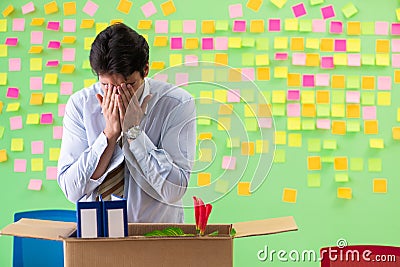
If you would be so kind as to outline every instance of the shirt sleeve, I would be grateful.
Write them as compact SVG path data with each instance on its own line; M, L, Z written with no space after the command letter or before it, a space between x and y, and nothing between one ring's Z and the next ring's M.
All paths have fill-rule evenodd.
M102 132L90 147L89 147L83 120L82 110L83 104L76 97L72 96L67 103L63 123L63 132L61 148L58 163L58 172L57 179L58 183L68 200L74 203L84 195L91 195L104 178L104 174L100 179L96 180L90 179L95 170L100 158L107 146L107 138Z
M190 99L178 105L163 124L158 127L162 127L161 134L161 141L159 147L155 146L147 135L143 132L134 140L130 144L126 142L123 147L123 152L128 163L128 167L132 173L131 168L136 165L141 176L156 192L161 198L161 200L167 203L174 203L180 200L186 191L188 184L191 171L193 166L196 144L196 114L194 101L191 97ZM133 179L140 179L133 175Z

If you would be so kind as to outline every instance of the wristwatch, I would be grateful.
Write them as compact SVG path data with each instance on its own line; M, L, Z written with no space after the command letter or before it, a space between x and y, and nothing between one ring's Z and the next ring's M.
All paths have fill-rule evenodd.
M126 137L129 139L133 140L135 139L140 135L141 131L140 127L141 126L138 125L134 126L130 128L129 128L127 132L125 132Z

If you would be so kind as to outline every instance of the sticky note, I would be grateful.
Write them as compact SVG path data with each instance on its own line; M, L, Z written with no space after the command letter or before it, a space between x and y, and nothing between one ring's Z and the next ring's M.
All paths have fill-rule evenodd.
M378 121L376 120L365 120L364 123L364 134L378 134Z
M293 14L296 18L306 15L307 13L304 3L298 3L300 4L294 5L291 7Z
M393 140L400 140L400 127L392 127L392 136Z
M87 1L82 10L85 13L92 17L94 16L97 11L99 7L97 4L92 1L88 0L90 1Z
M332 121L332 134L343 135L347 134L346 133L346 122L344 121Z
M43 154L44 150L44 142L42 141L32 141L31 144L31 153L34 154Z
M171 0L165 2L160 5L163 13L165 17L166 16L167 16L176 12L176 8L173 1Z
M284 188L283 191L282 201L285 202L292 203L296 203L297 199L297 191L296 189Z
M378 106L390 106L391 104L391 93L389 92L378 92L377 95L377 102Z
M30 179L28 187L28 190L40 191L42 186L42 180L38 179Z
M31 24L29 25L34 26L40 26L44 24L45 20L44 18L32 18Z
M58 161L59 156L60 152L60 148L50 148L49 151L49 160L52 161Z
M2 126L0 126L0 139L4 138L3 137L5 128Z
M250 23L250 32L253 33L260 33L264 32L264 20L251 20Z
M373 138L369 139L369 147L372 148L383 149L384 147L384 140L380 138Z
M1 149L0 152L0 162L6 162L7 160L7 153L5 149Z
M52 167L50 166L46 168L46 179L49 180L56 180L57 178L57 167Z
M196 33L196 20L184 20L183 23L183 33Z
M324 0L310 0L310 3L312 6L324 3Z
M22 138L11 138L11 151L23 151L24 147L24 139Z
M14 11L14 7L12 5L8 5L3 11L2 13L3 17L7 17L8 16Z
M231 170L235 170L236 168L236 157L226 156L224 156L222 160L222 169Z
M125 0L120 0L118 6L117 5L117 10L125 14L129 14L130 11L133 3L131 1Z
M347 187L339 187L337 190L337 197L343 199L352 199L352 189Z
M348 169L348 161L347 157L335 157L334 160L334 167L335 171L349 170Z
M22 129L23 125L22 127L22 117L20 116L14 116L16 117L11 117L9 118L10 124L10 130L13 130Z
M60 22L58 21L49 21L46 28L47 30L58 31L59 31L60 27Z
M53 114L51 113L42 113L40 117L40 124L52 124L53 122Z
M387 193L387 179L378 178L374 178L376 179L373 179L373 192L376 193Z
M247 7L252 10L256 12L258 12L258 11L261 6L263 2L263 0L248 0L247 5L246 3L246 7Z
M7 37L5 43L8 46L16 46L18 43L18 38L16 37Z
M348 182L349 180L349 178L347 173L335 173L335 182Z
M255 151L255 143L253 142L242 142L241 145L241 155L250 156L254 155Z
M312 173L308 174L307 175L307 186L310 187L320 187L321 183L321 178L320 176L322 175L315 173L310 174Z
M58 41L49 41L48 46L48 48L53 49L59 49L61 45L62 44Z
M299 134L292 133L288 134L288 146L291 147L301 147L302 145L302 135L300 134Z
M57 3L56 1L51 1L53 2L50 2L44 5L45 13L47 15L52 14L58 12L58 8Z
M239 182L238 185L238 195L241 196L249 196L251 195L250 190L250 182Z
M369 158L368 161L368 171L371 172L381 172L382 170L382 162L380 158Z
M224 194L228 192L229 188L229 182L227 180L219 179L215 182L215 186L214 189L217 193Z
M41 158L32 158L31 161L31 171L43 171L43 159Z
M354 4L350 2L351 3L346 4L341 10L343 14L346 18L349 18L358 13L358 11Z
M27 164L25 159L15 159L14 162L14 172L22 172L22 173L26 172L26 164Z
M54 73L47 73L46 75L45 73L44 84L57 84L58 75Z
M66 2L64 3L63 4L63 11L65 16L74 15L76 14L76 2Z
M37 113L33 114L29 114L27 115L26 124L31 125L35 124L39 124L40 119L39 114L35 114Z
M350 161L350 170L353 171L363 171L363 158L351 158Z
M233 22L233 26L232 28L233 32L245 32L246 30L246 21L244 20L236 20Z
M94 25L94 20L92 19L82 19L81 23L80 28L84 29L88 29L93 27Z
M33 2L30 2L26 4L21 7L22 11L22 15L23 13L24 15L30 13L34 11L35 9Z
M217 122L218 123L217 130L220 131L229 131L231 128L231 118L227 118L226 117L222 118L219 118Z
M322 33L326 32L326 21L324 20L317 19L313 19L312 22L312 30L313 32Z
M20 107L20 103L18 102L14 102L16 103L9 103L7 106L6 110L7 112L11 112L18 111Z
M297 18L286 18L284 23L284 27L285 31L298 31L299 27L299 23Z
M210 173L200 172L202 173L198 173L197 178L197 186L207 186L211 184L211 173Z
M229 16L231 18L238 18L243 16L242 4L233 4L228 6Z
M321 170L321 160L320 156L308 156L307 159L308 165L308 170Z
M292 64L294 65L298 65L302 66L306 65L306 59L307 57L305 53L293 53L292 56Z
M333 5L328 5L330 6L326 6L321 8L321 13L324 20L325 18L325 20L330 18L335 17L335 13Z
M311 32L313 29L313 24L312 20L308 19L303 19L299 21L299 31L302 32Z
M238 138L229 138L229 136L226 140L227 148L239 148L240 146L240 139Z

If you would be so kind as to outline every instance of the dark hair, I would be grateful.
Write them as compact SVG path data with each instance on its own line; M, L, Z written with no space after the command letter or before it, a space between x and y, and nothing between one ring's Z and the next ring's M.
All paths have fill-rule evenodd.
M126 78L136 71L138 71L143 78L144 76L144 70L149 60L149 47L147 42L143 36L139 34L134 30L122 23L117 23L108 27L97 35L91 47L89 59L92 70L96 75L109 74L121 74Z

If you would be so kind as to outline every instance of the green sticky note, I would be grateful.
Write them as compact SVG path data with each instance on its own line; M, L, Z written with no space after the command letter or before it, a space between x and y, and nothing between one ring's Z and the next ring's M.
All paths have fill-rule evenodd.
M269 91L262 91L262 94L264 98L262 102L261 103L265 104L265 102L268 103L272 102L271 101L271 92Z
M375 105L375 93L373 92L362 92L361 97L361 101L362 105Z
M197 124L200 125L211 125L211 122L210 118L197 118Z
M382 170L382 162L380 158L369 158L368 161L368 171L371 172L381 172Z
M285 150L281 149L276 149L275 151L274 158L274 162L277 163L284 163L286 160L286 155Z
M358 13L358 11L354 4L350 2L351 3L346 4L342 9L342 12L346 18L350 18L351 17L357 13Z
M308 152L320 152L321 150L321 140L319 139L308 139Z
M374 35L375 33L375 23L373 22L361 22L361 34L364 35Z
M333 163L334 161L334 157L332 156L325 156L321 157L321 162L324 163Z
M252 89L245 89L241 90L241 96L243 100L244 101L248 103L251 103L255 101L254 90Z
M320 117L329 117L330 115L330 105L328 104L317 104L317 116Z
M219 82L227 82L229 77L229 73L227 69L217 69L216 72L216 81Z
M323 143L323 149L332 150L336 150L337 148L337 144L336 140L324 140Z
M4 138L3 137L5 128L2 126L0 126L0 139Z
M375 64L375 55L371 54L363 54L362 53L361 58L362 65L367 65L374 66Z
M320 187L321 181L320 181L321 179L320 174L308 174L307 177L307 186L310 187Z
M348 182L349 180L348 174L346 173L336 173L335 176L335 181L338 182Z
M90 61L88 60L84 60L82 64L82 69L91 69Z
M246 118L244 119L245 127L246 131L253 132L258 130L258 122L256 118Z
M254 47L255 45L255 38L251 38L247 37L245 38L243 38L242 41L242 46L245 47Z
M346 124L346 131L349 132L360 132L360 122L355 120L348 120Z
M364 162L363 158L350 158L350 170L353 171L363 171L364 167Z
M236 148L240 147L240 139L238 138L227 138L226 141L227 148Z
M285 116L286 106L285 104L279 104L277 103L272 105L272 114L275 116Z
M170 23L170 32L173 33L182 33L183 29L183 24L181 20L172 20Z
M267 38L257 38L256 41L256 50L268 50L269 48L269 39Z
M201 55L202 61L210 62L214 62L215 56L214 54L209 53L205 53Z
M217 31L227 31L228 29L229 24L227 20L217 20L216 22L216 26L215 26Z
M346 83L346 87L349 89L359 89L360 87L360 78L359 76L349 75L351 76L347 76Z
M219 179L215 182L215 185L214 190L219 193L224 194L228 192L229 188L229 182L227 180Z
M302 32L311 32L312 30L312 20L308 19L301 19L303 20L299 20L299 31Z
M341 104L345 102L345 92L342 90L332 90L331 95L331 103L336 104Z
M324 0L310 0L310 5L316 5L324 3Z
M243 53L242 56L242 65L245 66L254 66L254 62L256 61L254 61L255 57L254 54L250 53Z
M316 126L315 121L314 119L303 119L301 123L302 123L302 130L315 130Z

